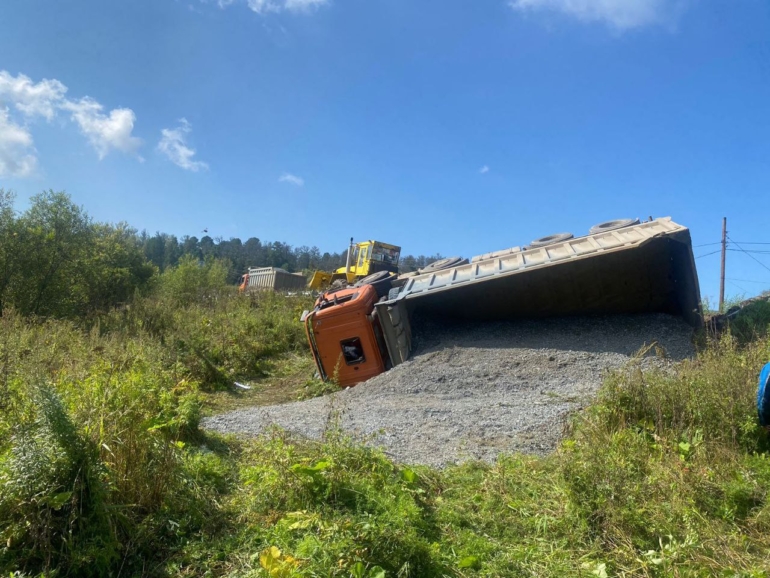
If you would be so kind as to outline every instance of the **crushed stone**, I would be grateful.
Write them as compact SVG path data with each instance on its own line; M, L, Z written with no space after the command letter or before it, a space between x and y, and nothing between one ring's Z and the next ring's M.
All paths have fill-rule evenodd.
M378 446L396 462L440 467L469 460L495 461L498 454L516 452L545 455L557 446L569 414L586 406L600 386L607 371L626 366L642 348L650 350L641 360L642 368L665 368L694 354L691 328L681 319L662 314L574 318L476 324L458 324L429 321L419 324L421 331L414 336L414 353L408 362L358 385L320 398L274 406L247 408L203 419L202 428L218 432L255 436L274 424L298 436L320 440L329 427L339 427L364 443Z

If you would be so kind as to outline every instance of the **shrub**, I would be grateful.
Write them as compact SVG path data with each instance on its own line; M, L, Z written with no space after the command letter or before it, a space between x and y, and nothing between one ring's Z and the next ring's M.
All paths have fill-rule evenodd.
M223 260L208 258L202 263L191 255L184 255L177 266L166 270L161 277L161 290L164 300L178 306L187 306L197 303L214 303L226 289L233 289L226 286L229 265Z
M766 300L758 300L744 307L730 323L730 331L741 344L746 344L763 339L768 335L768 329L770 329L770 301Z
M591 413L591 421L610 433L623 428L649 428L657 435L692 441L697 435L706 441L723 443L753 451L766 448L767 437L758 424L756 417L756 397L757 377L770 352L767 343L759 342L745 348L739 347L735 339L728 335L712 343L692 361L683 361L674 372L654 371L642 372L638 366L633 365L609 376Z

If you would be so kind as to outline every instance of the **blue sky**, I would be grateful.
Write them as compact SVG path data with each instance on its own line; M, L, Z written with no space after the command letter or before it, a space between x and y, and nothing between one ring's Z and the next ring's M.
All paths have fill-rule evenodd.
M561 230L583 235L596 222L619 217L669 216L691 228L696 246L718 241L723 215L736 242L770 242L770 4L765 0L140 0L129 2L95 0L8 0L0 8L0 186L16 190L21 203L42 189L66 190L98 220L127 221L137 228L178 234L252 237L341 251L350 235L400 244L406 253L470 256L527 242ZM728 253L728 294L753 294L770 287L770 272L744 253ZM704 296L718 294L718 254L697 260ZM753 255L770 268L770 253ZM697 256L719 247L696 247Z

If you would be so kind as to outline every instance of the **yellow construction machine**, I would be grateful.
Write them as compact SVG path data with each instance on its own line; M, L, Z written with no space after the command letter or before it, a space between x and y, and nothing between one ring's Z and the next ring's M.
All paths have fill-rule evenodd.
M318 290L329 286L337 281L346 284L352 284L359 280L376 273L385 272L397 274L401 248L393 245L371 240L355 244L351 238L347 254L346 265L331 273L319 271L315 272L308 285L310 289Z

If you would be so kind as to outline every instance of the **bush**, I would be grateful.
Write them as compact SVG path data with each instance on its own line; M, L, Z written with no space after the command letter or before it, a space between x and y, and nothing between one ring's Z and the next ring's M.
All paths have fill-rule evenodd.
M730 331L741 344L746 344L763 339L767 336L770 328L770 301L766 300L758 300L742 308L736 317L730 323Z
M758 342L748 347L740 347L733 337L726 335L720 340L712 343L693 361L683 361L674 372L652 371L642 372L636 365L614 373L608 378L591 415L592 423L599 423L609 432L625 428L647 428L657 435L689 440L699 437L708 442L718 442L752 451L766 448L767 437L758 425L756 403L757 377L761 368L770 356L770 350L766 342Z
M211 258L207 259L202 263L191 255L186 255L180 259L178 266L167 269L161 277L161 293L165 301L176 306L188 306L196 303L201 304L215 303L220 296L228 289L226 282L229 267L225 261Z

